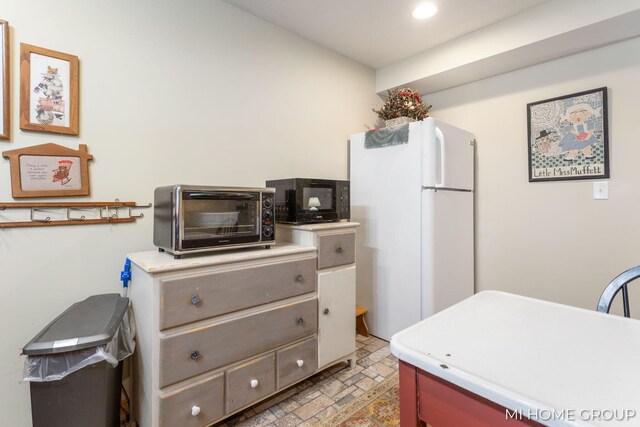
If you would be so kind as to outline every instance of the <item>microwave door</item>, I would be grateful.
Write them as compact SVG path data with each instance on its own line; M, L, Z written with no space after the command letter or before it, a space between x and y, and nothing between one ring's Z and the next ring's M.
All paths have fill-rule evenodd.
M337 216L336 211L336 196L335 185L330 183L327 184L310 182L312 183L305 183L298 187L296 217L297 222L305 223L335 221Z
M335 210L336 202L335 188L333 186L311 185L302 187L302 197L300 201L300 206L303 211L312 212L330 212Z

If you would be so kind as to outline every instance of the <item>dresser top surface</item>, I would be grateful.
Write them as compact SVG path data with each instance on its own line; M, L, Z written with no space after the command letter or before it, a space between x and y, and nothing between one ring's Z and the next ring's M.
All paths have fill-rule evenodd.
M306 246L288 243L272 245L270 249L260 248L241 249L224 251L208 254L202 254L186 255L180 259L176 259L170 254L157 251L149 251L132 253L127 255L131 262L139 267L147 273L156 274L172 271L219 265L244 261L273 258L281 256L315 252L317 248L310 246Z

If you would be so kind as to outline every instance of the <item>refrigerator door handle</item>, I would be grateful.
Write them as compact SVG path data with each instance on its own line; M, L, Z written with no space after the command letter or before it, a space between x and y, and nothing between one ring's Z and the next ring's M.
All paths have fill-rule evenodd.
M439 127L435 127L435 132L436 138L440 146L440 178L439 183L435 186L440 187L446 187L446 149L445 138L443 133Z

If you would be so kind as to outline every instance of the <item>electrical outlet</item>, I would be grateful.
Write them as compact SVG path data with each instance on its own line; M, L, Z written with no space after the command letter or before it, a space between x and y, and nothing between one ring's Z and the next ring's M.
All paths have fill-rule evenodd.
M608 198L608 181L601 181L599 182L593 182L593 199L596 200L607 200Z

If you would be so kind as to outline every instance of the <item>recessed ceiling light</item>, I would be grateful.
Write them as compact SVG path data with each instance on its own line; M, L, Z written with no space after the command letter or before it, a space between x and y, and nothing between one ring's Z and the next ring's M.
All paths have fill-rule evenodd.
M432 17L438 10L436 6L430 3L423 3L414 9L412 14L414 18L419 19L426 19Z

